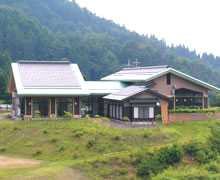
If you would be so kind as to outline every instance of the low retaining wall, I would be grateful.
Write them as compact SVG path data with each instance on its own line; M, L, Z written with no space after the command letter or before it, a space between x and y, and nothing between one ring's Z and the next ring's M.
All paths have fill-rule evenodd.
M188 121L203 121L207 120L207 116L206 113L169 113L169 121L172 122L185 121L183 120ZM220 112L215 112L217 113L212 113L211 117L212 117L213 120L218 119L220 119Z

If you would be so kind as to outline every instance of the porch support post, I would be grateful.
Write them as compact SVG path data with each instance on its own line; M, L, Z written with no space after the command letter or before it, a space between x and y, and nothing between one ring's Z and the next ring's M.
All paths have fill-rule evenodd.
M26 97L24 97L25 102L24 115L25 117L27 115L27 111L26 102Z
M202 109L206 108L205 107L204 100L205 96L203 94L202 99Z
M72 114L74 118L75 112L75 105L74 101L75 102L73 97L72 101L73 105L73 114Z

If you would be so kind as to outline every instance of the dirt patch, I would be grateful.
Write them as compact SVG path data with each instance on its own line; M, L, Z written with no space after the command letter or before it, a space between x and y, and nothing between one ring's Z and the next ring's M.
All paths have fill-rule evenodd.
M0 168L22 168L31 167L37 165L38 165L42 162L40 161L35 160L23 159L11 158L4 156L0 156Z
M0 120L4 120L7 119L7 116L12 114L7 112L5 113L0 113Z
M47 174L43 175L37 174L33 175L17 176L13 176L4 180L52 180L50 179L57 180L89 180L89 178L88 178L81 173L82 172L76 171L70 168L67 168L62 171L58 173L51 172L47 172Z

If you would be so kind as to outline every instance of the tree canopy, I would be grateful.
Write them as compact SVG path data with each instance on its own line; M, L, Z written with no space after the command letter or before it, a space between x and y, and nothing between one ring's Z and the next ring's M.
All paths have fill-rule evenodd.
M205 53L201 56L196 54L196 51L191 51L183 45L174 47L175 46L168 47L165 41L159 40L154 36L146 36L140 35L116 24L111 21L99 17L84 8L80 8L75 1L61 0L0 0L0 84L0 99L7 99L6 89L10 71L10 65L11 61L26 60L62 60L64 57L73 63L78 64L86 80L98 80L102 77L118 70L126 65L129 58L133 62L136 58L141 62L141 66L158 65L169 65L174 68L214 85L220 86L220 71L218 71L220 64L220 57L215 57L211 54L209 55Z

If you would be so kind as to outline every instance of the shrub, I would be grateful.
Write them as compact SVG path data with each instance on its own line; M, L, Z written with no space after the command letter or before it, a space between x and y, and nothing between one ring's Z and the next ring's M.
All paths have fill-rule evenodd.
M152 170L151 163L150 159L144 159L138 166L137 171L137 175L142 177L146 177L150 175L152 173L151 168Z
M49 132L47 130L43 130L43 134L48 134Z
M90 118L89 114L86 114L85 117L86 120L89 120Z
M129 123L130 119L126 116L125 115L122 119L125 121L128 121Z
M19 127L14 127L13 129L14 131L19 129L17 128Z
M34 145L34 143L33 142L29 142L25 144L26 147L30 147Z
M100 174L102 178L103 179L107 179L107 178L111 173L111 172L110 168L104 167L103 166L101 173Z
M145 137L143 138L147 138L152 134L150 132L145 131L143 136Z
M162 116L159 114L158 113L155 117L155 119L157 123L161 123L162 121Z
M196 158L197 161L201 164L208 163L209 161L208 157L204 151L200 150L201 151L198 151Z
M196 159L199 164L203 164L208 163L212 160L217 158L218 154L218 152L216 151L211 151L211 149L207 147L203 147L197 152Z
M137 157L134 162L132 162L133 165L137 167L137 175L142 177L146 177L146 178L152 174L152 173L156 174L161 171L168 166L161 165L157 158L156 154L147 153L149 154L147 154L142 152L141 154L140 151L137 155Z
M78 154L74 154L73 157L73 159L77 159L78 158Z
M58 151L59 152L63 152L65 149L65 147L63 146L61 146Z
M216 149L220 154L220 125L219 127L217 123L215 127L211 127L211 135L209 141L210 139L211 148L214 149Z
M12 118L12 115L6 115L8 116L5 118L10 119Z
M159 151L155 156L155 157L160 163L160 164L165 166L169 165L173 165L175 163L179 162L183 156L184 154L180 146L176 144L173 145L173 146L169 148L168 146L167 148L167 146L159 150Z
M169 110L169 113L209 113L220 112L220 107L214 107L216 108L202 109L194 109L186 108L178 109L180 108L173 110L175 109Z
M34 156L38 156L42 154L42 150L41 149L37 149L31 154Z
M49 141L52 143L56 143L58 140L56 137L52 137Z
M119 141L121 138L121 136L117 135L114 137L114 141L115 140Z
M137 156L136 160L132 163L136 166L137 166L137 172L138 176L145 177L147 178L149 176L153 173L154 174L156 174L166 168L170 165L172 165L175 163L179 162L183 156L183 152L180 146L176 144L175 144L171 147L169 147L167 146L161 149L156 153L153 155L154 154L149 154L147 155L142 153L138 153Z
M96 118L100 118L102 116L98 115L93 116Z
M83 132L81 131L78 131L74 132L73 136L75 137L79 137L83 136Z
M220 173L220 166L217 162L213 162L209 164L204 168L206 169L210 172L214 173L218 174L216 173Z
M87 145L86 144L87 148L90 148L94 146L95 144L95 140L88 140Z
M128 173L128 170L126 168L122 168L122 170L121 168L119 174L122 175L124 175Z
M102 117L102 119L103 121L110 122L110 119L106 117Z
M184 148L185 152L192 156L196 155L196 154L200 149L201 148L199 143L195 141L192 140L190 141L185 145L184 144Z
M64 111L64 117L70 119L72 119L73 116L70 112Z
M34 111L35 115L36 118L40 118L41 116L41 112L39 110L35 110L37 111Z
M0 152L6 152L7 148L5 147L0 147Z

